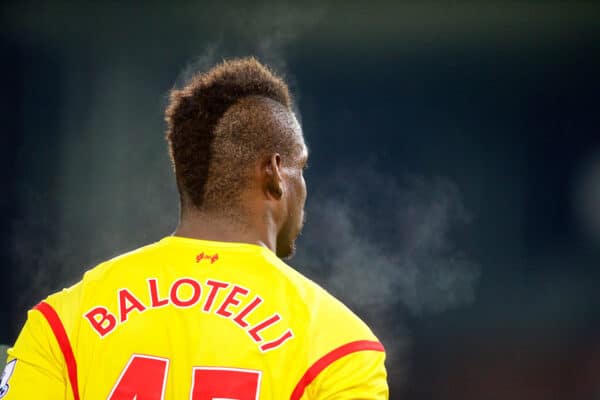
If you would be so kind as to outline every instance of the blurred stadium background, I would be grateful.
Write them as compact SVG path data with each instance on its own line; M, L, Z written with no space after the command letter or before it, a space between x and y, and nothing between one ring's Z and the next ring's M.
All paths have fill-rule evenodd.
M292 86L310 151L308 222L298 245L298 255L290 263L340 297L373 326L388 348L391 399L600 399L600 294L598 290L600 245L600 7L593 1L245 2L117 2L18 1L1 5L0 44L3 87L0 106L2 195L1 265L5 288L0 292L0 343L13 343L26 317L26 311L49 293L76 282L84 271L104 259L161 238L173 230L177 218L176 193L164 144L162 114L168 90L194 72L228 56L255 54L287 77Z

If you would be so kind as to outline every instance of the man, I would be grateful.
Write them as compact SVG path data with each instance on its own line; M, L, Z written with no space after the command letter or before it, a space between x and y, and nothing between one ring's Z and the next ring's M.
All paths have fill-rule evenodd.
M181 219L173 236L101 264L87 272L78 284L48 297L29 312L28 319L14 347L9 352L9 362L1 382L0 399L195 399L384 399L388 398L383 347L363 322L327 292L279 260L294 253L294 242L302 227L306 190L303 173L308 156L301 129L292 111L287 84L253 58L225 61L208 72L195 76L182 90L173 90L166 113L167 139L180 195Z

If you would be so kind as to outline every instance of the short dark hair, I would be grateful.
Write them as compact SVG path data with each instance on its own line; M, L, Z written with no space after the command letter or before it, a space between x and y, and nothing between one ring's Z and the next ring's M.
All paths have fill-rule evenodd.
M233 180L242 175L239 170L240 154L248 153L243 148L255 148L263 142L272 142L268 137L262 128L252 130L251 135L245 125L252 125L253 112L248 113L248 117L234 128L225 133L229 142L233 140L244 147L235 152L217 168L211 166L216 158L224 159L228 155L218 154L228 150L222 150L226 145L216 144L215 139L219 123L228 109L245 98L258 98L275 104L292 114L291 100L287 84L268 68L252 57L224 61L206 72L195 75L183 88L171 90L170 101L165 114L167 125L166 137L168 142L170 156L175 173L179 192L183 203L189 200L197 209L212 207L213 203L226 204L230 197L235 195L237 183ZM278 146L282 142L281 138L276 138ZM211 188L210 180L215 182L211 185L222 189ZM220 175L209 179L211 175Z

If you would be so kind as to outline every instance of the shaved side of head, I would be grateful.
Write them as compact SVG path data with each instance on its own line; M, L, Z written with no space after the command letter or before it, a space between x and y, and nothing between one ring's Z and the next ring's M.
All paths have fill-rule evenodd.
M217 124L211 150L212 159L209 167L204 199L206 210L223 212L226 210L239 207L240 193L244 188L257 162L273 153L280 153L284 165L288 165L296 161L303 148L303 140L299 123L290 109L271 99L259 96L251 96L240 100L229 108Z

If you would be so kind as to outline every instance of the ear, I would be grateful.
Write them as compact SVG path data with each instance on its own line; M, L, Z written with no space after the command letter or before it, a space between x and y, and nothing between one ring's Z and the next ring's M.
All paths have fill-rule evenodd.
M263 177L263 191L269 199L279 200L282 198L284 189L283 185L283 181L281 173L281 157L277 152L268 157L270 158L264 160L262 169Z

